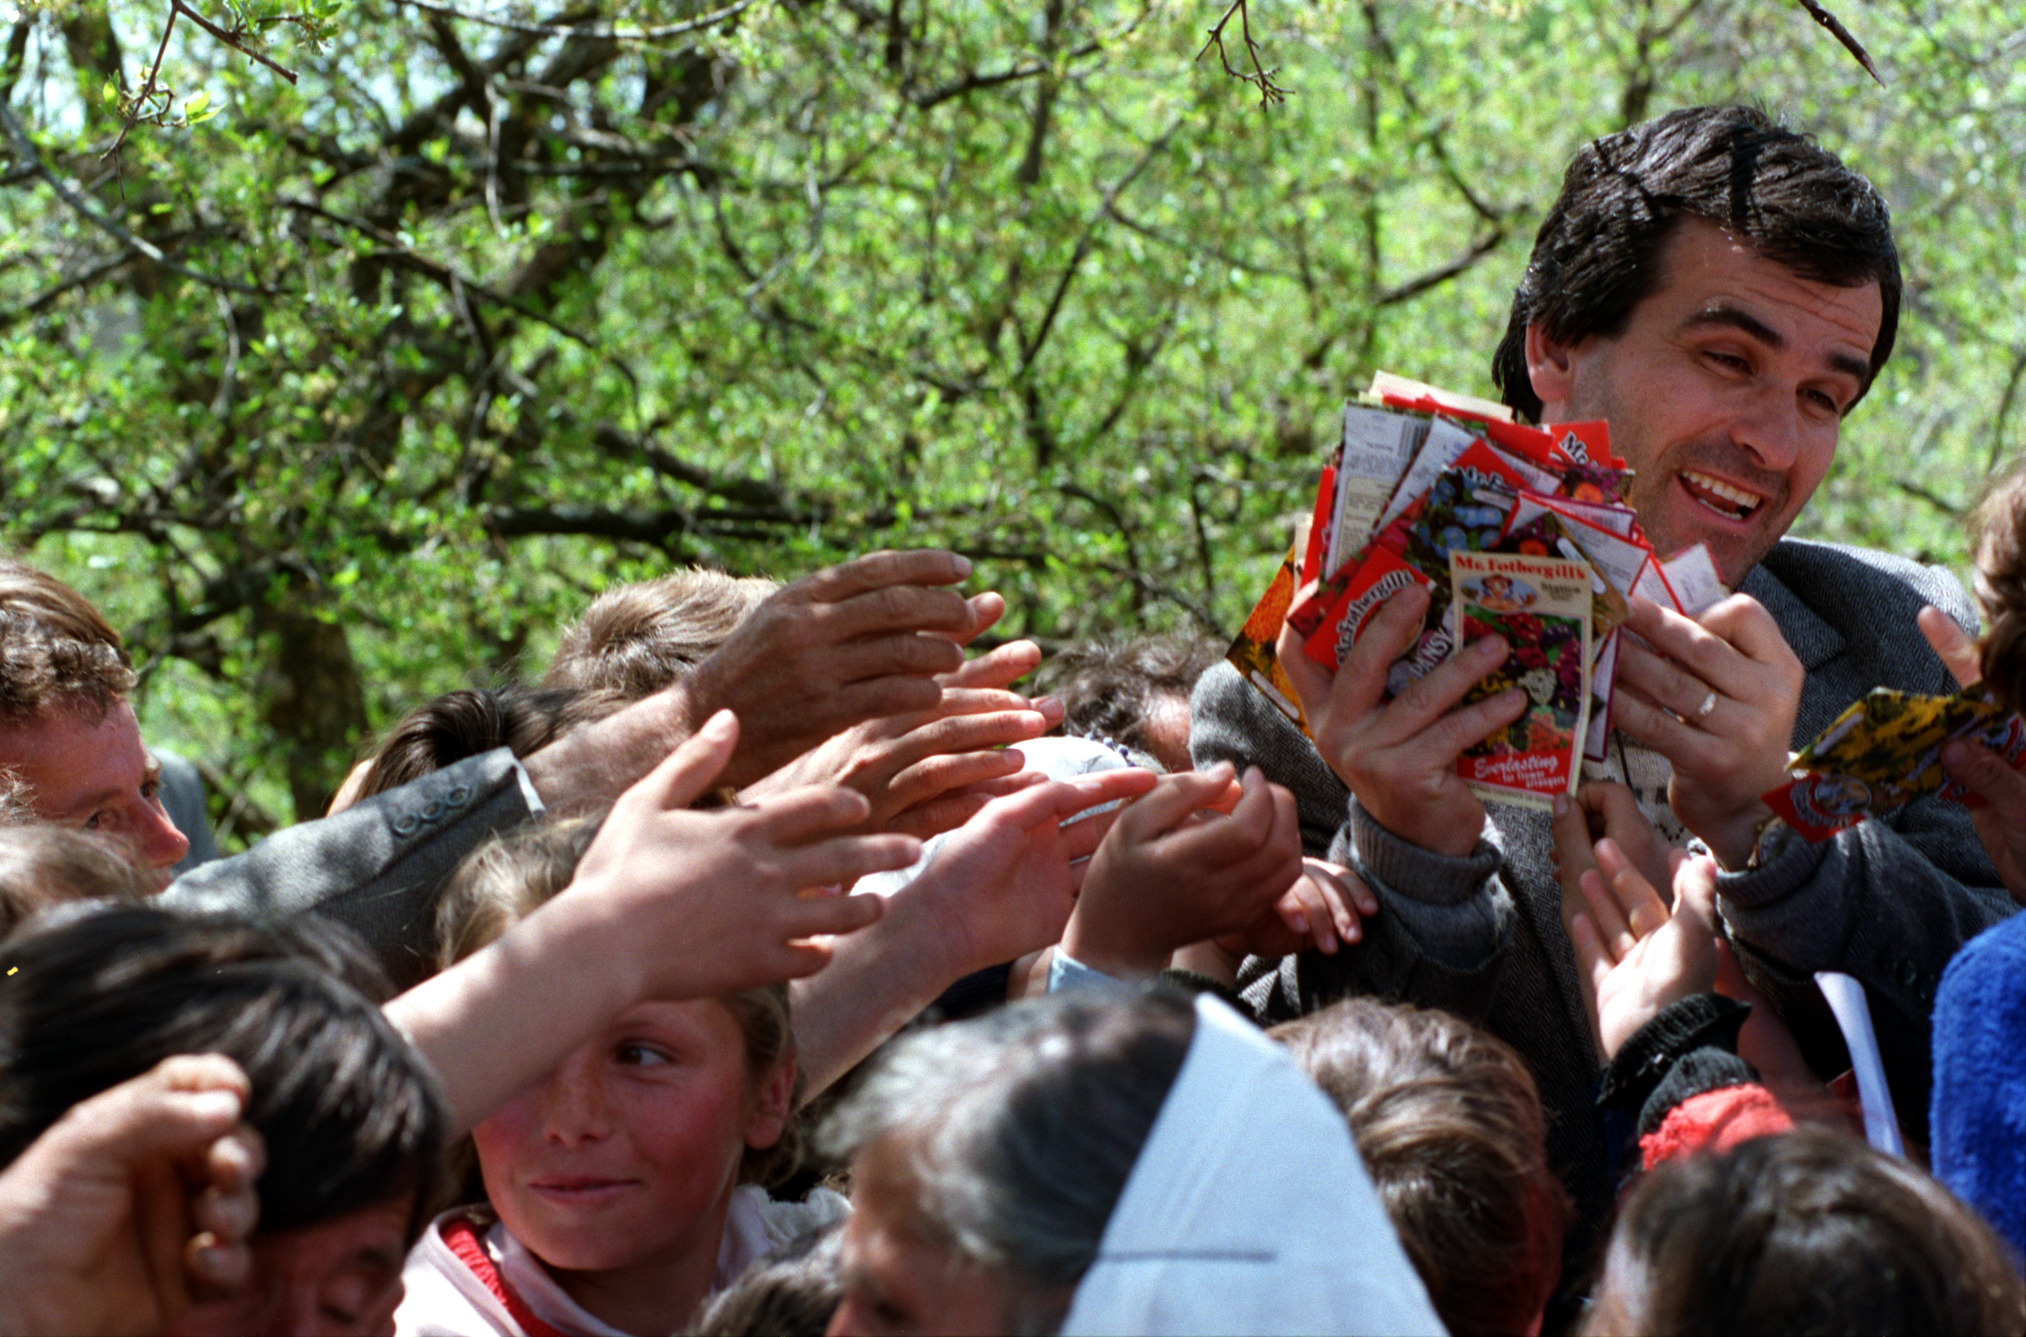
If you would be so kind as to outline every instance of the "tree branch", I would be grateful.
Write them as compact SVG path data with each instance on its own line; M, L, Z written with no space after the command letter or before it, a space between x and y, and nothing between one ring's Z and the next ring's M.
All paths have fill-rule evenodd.
M278 289L244 284L204 273L169 259L163 251L99 210L63 182L49 165L18 119L9 103L0 100L0 120L14 144L16 153L30 165L72 211L131 251L181 276L213 289L263 297L278 295Z
M1256 87L1260 93L1262 109L1285 99L1287 92L1272 79L1279 67L1264 68L1260 58L1260 48L1250 32L1248 0L1232 0L1231 4L1217 23L1208 30L1209 38L1200 50L1196 59L1200 60L1214 45L1217 49L1224 73ZM1225 44L1225 31L1234 14L1240 20L1242 41L1252 69L1248 73L1232 65Z
M527 36L546 37L577 37L625 43L652 43L707 29L729 21L753 6L758 0L744 0L679 23L639 29L593 28L587 26L526 23L470 13L427 0L396 0L396 2L439 16Z

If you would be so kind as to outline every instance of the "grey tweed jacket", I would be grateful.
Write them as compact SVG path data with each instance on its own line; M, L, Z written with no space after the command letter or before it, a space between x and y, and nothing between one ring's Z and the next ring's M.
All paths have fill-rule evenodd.
M1302 734L1222 663L1201 679L1193 697L1192 752L1198 766L1222 760L1258 765L1296 795L1307 848L1359 869L1382 903L1358 946L1337 953L1248 960L1238 982L1248 1001L1269 1022L1303 1014L1350 993L1440 1007L1484 1024L1528 1060L1548 1109L1550 1159L1577 1201L1579 1223L1569 1262L1579 1264L1589 1242L1580 1223L1605 1220L1610 1196L1603 1134L1593 1106L1599 1066L1564 930L1547 813L1492 804L1484 838L1469 858L1444 857L1400 840L1368 817ZM1838 1072L1842 1045L1811 981L1815 970L1843 970L1864 982L1890 1063L1898 1111L1912 1136L1922 1137L1927 1106L1929 1009L1942 969L1964 941L2013 912L1961 806L1929 798L1814 845L1792 838L1758 869L1720 877L1720 909L1748 972L1795 1028L1816 1066ZM1940 569L1861 549L1790 540L1780 543L1742 587L1767 607L1807 672L1795 730L1796 747L1874 685L1941 693L1955 686L1914 625L1920 605L1932 602L1969 627L1975 616L1958 582Z
M500 747L362 801L338 815L299 824L271 835L243 854L203 864L178 878L160 899L171 906L282 916L314 912L338 921L359 934L401 989L420 981L435 969L435 901L461 858L489 836L526 822L532 811L511 751Z

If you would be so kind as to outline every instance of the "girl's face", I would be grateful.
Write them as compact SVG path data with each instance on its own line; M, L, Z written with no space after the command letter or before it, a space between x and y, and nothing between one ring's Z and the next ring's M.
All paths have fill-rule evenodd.
M603 1272L682 1257L704 1247L714 1263L725 1212L746 1148L772 1146L783 1133L795 1066L785 1060L755 1082L747 1074L745 1038L732 1012L721 1002L706 1000L638 1003L599 1037L576 1050L544 1080L525 1088L473 1130L487 1194L509 1231L550 1267L566 1271Z

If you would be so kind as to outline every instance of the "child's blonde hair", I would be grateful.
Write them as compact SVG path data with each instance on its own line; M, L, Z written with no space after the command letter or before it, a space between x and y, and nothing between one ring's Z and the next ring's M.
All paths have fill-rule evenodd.
M602 815L534 824L489 840L469 854L450 878L437 909L438 969L446 968L484 948L567 887L581 858L603 821ZM717 996L739 1024L745 1045L748 1080L755 1083L783 1061L794 1061L792 1017L785 983ZM801 1158L802 1138L794 1111L800 1104L802 1082L799 1071L780 1139L770 1148L746 1148L739 1179L771 1188L791 1177Z

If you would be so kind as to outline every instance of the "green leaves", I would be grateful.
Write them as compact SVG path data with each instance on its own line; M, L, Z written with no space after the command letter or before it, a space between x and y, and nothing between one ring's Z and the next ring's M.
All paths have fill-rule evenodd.
M692 560L785 576L879 545L941 543L968 551L1013 604L1003 631L1058 640L1172 626L1228 635L1285 548L1285 516L1305 506L1337 406L1380 365L1482 394L1515 279L1564 161L1644 89L1650 109L1741 96L1789 109L1887 190L1915 287L1894 365L1855 416L1805 532L1961 558L1954 506L2019 435L2026 326L2018 177L2026 74L1999 54L2017 22L1996 2L1869 9L1862 34L1891 85L1882 92L1795 8L1742 0L1625 6L1586 0L1257 7L1252 28L1289 99L1268 109L1196 52L1215 11L1115 1L1047 8L755 6L722 26L650 42L573 36L532 10L485 10L530 32L423 14L387 0L257 0L202 8L243 50L180 20L150 81L160 10L98 10L129 44L125 70L38 26L25 58L57 73L19 111L58 171L179 269L142 260L29 178L0 191L0 515L13 539L111 602L155 672L144 703L150 735L249 769L261 803L284 810L308 751L277 735L277 693L321 690L279 656L280 625L341 630L373 725L471 677L537 670L560 625L603 585ZM655 1L569 17L635 31L684 23L712 5ZM116 163L98 161L121 118L140 112ZM295 88L248 52L299 64Z

